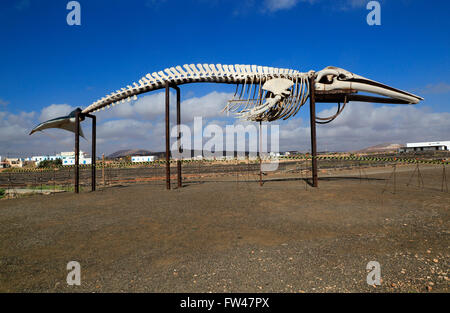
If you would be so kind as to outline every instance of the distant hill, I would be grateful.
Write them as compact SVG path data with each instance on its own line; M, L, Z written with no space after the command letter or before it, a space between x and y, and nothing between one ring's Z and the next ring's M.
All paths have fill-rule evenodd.
M126 149L124 150L120 150L113 153L108 156L108 158L119 158L129 156L141 156L152 155L155 153L154 152L146 150L140 149Z
M361 150L355 151L353 152L360 153L376 153L393 152L397 152L397 151L401 146L400 144L392 143L383 143L385 144L381 144L369 147L366 148Z

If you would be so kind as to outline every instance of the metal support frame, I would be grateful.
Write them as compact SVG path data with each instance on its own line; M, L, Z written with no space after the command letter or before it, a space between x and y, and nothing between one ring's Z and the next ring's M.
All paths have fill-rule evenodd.
M316 127L316 123L315 100L315 77L311 77L310 80L310 119L311 141L312 167L312 187L318 187L318 177L317 154L317 148Z
M361 95L356 95L356 90L315 91L315 76L309 77L310 87L310 116L311 138L312 170L312 187L318 187L317 137L316 134L316 103L346 103L352 101L379 103L408 104L406 101L393 99L376 97ZM181 131L180 126L181 122L180 101L180 89L177 85L166 82L165 87L166 94L165 101L166 150L166 189L171 190L170 173L170 88L176 89L177 98L177 146L179 154L181 155ZM96 116L88 114L83 114L80 109L76 109L75 116L76 121L75 130L75 193L79 193L79 147L80 121L86 117L92 118L92 190L95 191L96 185ZM177 182L178 187L182 187L182 164L181 160L177 160ZM263 186L262 173L262 163L260 151L259 150L260 172L260 186ZM104 167L102 174L103 178L103 184L105 184ZM262 95L260 90L259 94L260 98L260 105ZM260 137L261 135L261 121L260 123ZM395 168L394 170L394 181L395 179ZM105 163L103 159L103 167Z
M262 160L261 156L262 146L262 122L260 119L259 124L259 145L258 150L259 168L259 182L260 186L263 186L262 175ZM263 104L262 103L262 88L259 88L259 105Z
M179 157L177 161L177 179L178 185L177 183L178 188L182 188L182 164L180 159L181 157L181 120L180 95L180 88L176 86L176 87L173 88L176 90L177 94L177 147L179 155Z
M410 104L407 101L388 98L370 96L354 94L357 91L353 90L338 90L334 91L315 91L316 95L316 103L344 103L345 101L350 102L368 102L373 103L396 104L402 104L406 105Z
M77 109L75 113L75 181L74 192L79 194L79 144L80 130L80 126L81 110Z
M102 157L102 182L104 188L106 186L105 175L105 156L103 152Z
M441 191L444 192L448 192L447 178L446 175L446 166L444 162L443 167L443 174L442 178Z
M170 106L169 108L170 102L170 86L169 82L166 82L165 89L166 93L165 98L165 123L166 155L166 189L169 190L171 189L170 180Z
M80 129L80 123L83 117L88 117L92 119L92 136L91 140L92 146L91 155L92 153L91 160L91 190L94 191L96 190L96 116L89 114L82 114L81 110L77 109L75 113L75 179L74 192L79 194L79 155L80 149L79 145Z
M397 183L396 174L396 164L393 165L393 170L389 177L386 181L386 183L382 191L383 194L387 189L390 181L393 180L393 187L394 191L393 194L396 194Z
M171 189L170 174L170 88L176 89L177 99L177 127L178 151L181 156L181 141L180 143L181 135L181 130L180 126L181 122L181 115L180 102L181 98L180 93L180 88L177 86L166 82L165 89L166 94L165 97L165 115L166 137L166 189L169 190ZM177 179L178 187L182 187L182 175L181 160L177 160Z
M351 101L379 103L402 104L409 104L407 101L387 98L360 95L356 95L357 91L352 89L345 90L323 91L315 91L315 78L314 76L310 78L310 116L311 138L312 169L312 187L318 187L318 171L317 148L316 123L324 124L333 121L341 112L343 108L339 107L336 115L325 119L329 121L323 122L319 121L324 119L316 117L315 103L344 103L344 105Z
M92 156L91 157L91 191L95 191L96 189L96 116L94 115L89 114L85 114L85 116L91 118L92 120L92 130L91 145L92 143L91 152Z
M259 147L258 151L259 167L259 185L262 186L263 186L262 175L262 160L261 156L262 146L262 121L259 121Z

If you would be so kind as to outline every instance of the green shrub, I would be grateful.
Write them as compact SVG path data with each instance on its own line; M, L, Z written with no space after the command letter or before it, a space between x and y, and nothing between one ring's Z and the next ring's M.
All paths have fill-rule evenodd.
M3 198L5 194L5 189L0 188L0 198Z
M62 159L58 159L54 160L46 160L39 162L38 168L42 168L57 167L62 165Z

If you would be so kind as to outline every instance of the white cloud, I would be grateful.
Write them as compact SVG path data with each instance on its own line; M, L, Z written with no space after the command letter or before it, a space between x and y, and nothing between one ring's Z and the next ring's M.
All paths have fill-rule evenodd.
M422 141L449 140L445 137L450 133L450 112L436 113L424 108L418 108L414 106L377 106L367 103L350 103L340 116L334 121L329 124L317 125L318 146L320 150L330 150L334 151L355 150L382 143L396 143L403 144L407 142ZM281 149L301 149L308 150L310 145L309 126L301 126L296 120L292 120L281 126ZM334 109L319 111L318 116L326 117L335 114Z
M105 110L102 117L103 119L116 118L132 118L146 120L154 120L161 117L165 114L165 92L160 92L140 97L135 101L122 103L118 104L113 108L109 110ZM205 118L218 117L225 117L226 115L221 113L228 100L232 98L234 94L215 91L201 97L192 97L181 102L181 112L183 121L192 121L195 116L201 116ZM171 117L175 116L176 99L175 94L171 91L170 98Z
M142 139L148 138L149 132L153 125L149 122L144 122L131 119L124 119L118 120L107 121L99 125L97 131L98 138L116 140L124 139L132 137L135 139L137 138Z
M421 91L421 93L426 94L442 94L449 93L450 91L450 84L444 82L440 82L442 83L430 84L426 85Z
M32 112L21 112L18 114L12 114L8 112L0 112L0 143L8 143L15 140L19 140L21 138L21 134L26 133L27 129L27 126L33 119L36 113Z
M0 107L3 107L1 106L6 107L9 103L9 102L0 98Z
M366 7L366 6L369 1L367 0L348 0L348 1L352 7Z
M450 112L437 113L425 108L419 108L415 106L377 106L366 103L350 103L340 116L330 124L317 126L318 144L320 150L357 150L365 147L382 143L401 143L419 141L449 140L450 128ZM97 133L98 151L107 154L123 148L140 148L158 151L164 150L164 93L143 96L136 102L118 104L114 109L102 111L98 115ZM66 104L61 105L51 105L38 112L22 112L14 114L4 111L0 112L0 155L19 153L24 155L73 150L73 134L59 130L48 130L29 136L30 130L40 121L67 114L74 108ZM209 124L216 124L224 128L226 123L242 124L240 120L224 119L225 114L220 113L227 100L233 96L228 93L212 92L203 96L186 99L182 103L182 122L192 127L193 116L202 116L204 128ZM280 122L280 150L309 150L310 140L308 120L297 118ZM87 138L81 141L82 150L90 151L90 120L82 124ZM335 108L319 112L318 116L328 116L334 114ZM172 99L171 122L173 127L175 111L174 99Z
M295 6L296 6L299 1L297 0L265 0L264 4L266 9L271 12L273 12L281 10L289 9Z
M181 105L183 117L185 117L189 120L194 118L194 116L201 116L204 118L220 117L224 117L227 115L225 113L221 113L223 109L226 105L228 100L232 99L233 95L232 93L216 92L214 91L202 97L196 97L188 99L182 102Z
M292 9L300 3L307 3L312 4L321 3L330 7L331 8L341 10L346 10L362 8L366 6L369 0L336 0L332 1L314 0L265 0L263 3L263 12L273 12Z
M355 9L360 8L365 8L369 0L345 0L340 2L340 9L343 10Z
M0 155L27 155L28 152L40 152L46 149L49 151L54 151L53 147L59 145L61 137L55 136L50 137L46 136L42 136L39 138L32 138L29 135L30 130L37 124L35 112L21 112L17 114L13 114L9 112L0 112Z
M67 115L74 110L76 109L67 104L53 104L49 106L48 106L43 109L42 110L39 119L40 122L43 122L47 120Z
M130 148L139 147L159 150L163 149L164 139L164 127L165 93L161 92L141 97L136 101L121 103L108 110L102 111L97 115L97 139L99 153L109 153L122 148ZM59 130L47 130L28 136L30 130L40 122L65 115L76 109L68 104L53 104L44 108L38 113L33 112L14 114L7 112L0 112L0 156L7 153L16 155L45 154L73 149L73 134ZM195 115L206 118L222 118L226 116L220 112L232 94L212 92L204 96L191 98L182 101L182 122L191 124ZM82 126L87 139L80 142L83 150L90 151L90 120L88 119ZM176 101L175 94L171 92L171 118L172 124L176 113L175 106Z
M118 118L131 118L147 120L152 120L165 112L165 92L159 92L143 96L139 96L137 100L128 102L120 103L109 109L105 109L104 111L100 111L99 117L103 119ZM170 95L171 100L171 104L175 103L175 97L172 92Z
M20 139L21 135L26 129L24 126L24 120L27 117L21 113L18 115L10 114L6 112L0 112L0 144L7 144L13 141Z

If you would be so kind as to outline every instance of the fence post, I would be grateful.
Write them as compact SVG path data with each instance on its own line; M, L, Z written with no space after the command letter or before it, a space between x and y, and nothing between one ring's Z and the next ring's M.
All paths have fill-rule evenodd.
M104 188L106 186L105 177L105 156L103 152L102 157L102 178Z
M445 163L443 165L443 173L442 182L441 191L444 192L444 185L445 187L445 191L448 192L448 188L446 176L446 172Z
M74 191L75 193L79 193L79 146L80 126L80 119L81 111L82 110L78 109L75 112L75 182Z
M165 89L165 130L166 152L166 156L165 154L166 162L166 189L169 190L171 189L170 180L170 118L169 114L170 94L170 86L169 82L166 82Z
M312 187L318 187L318 181L317 148L316 125L315 99L315 78L313 75L310 79L310 120L311 142L312 166Z

